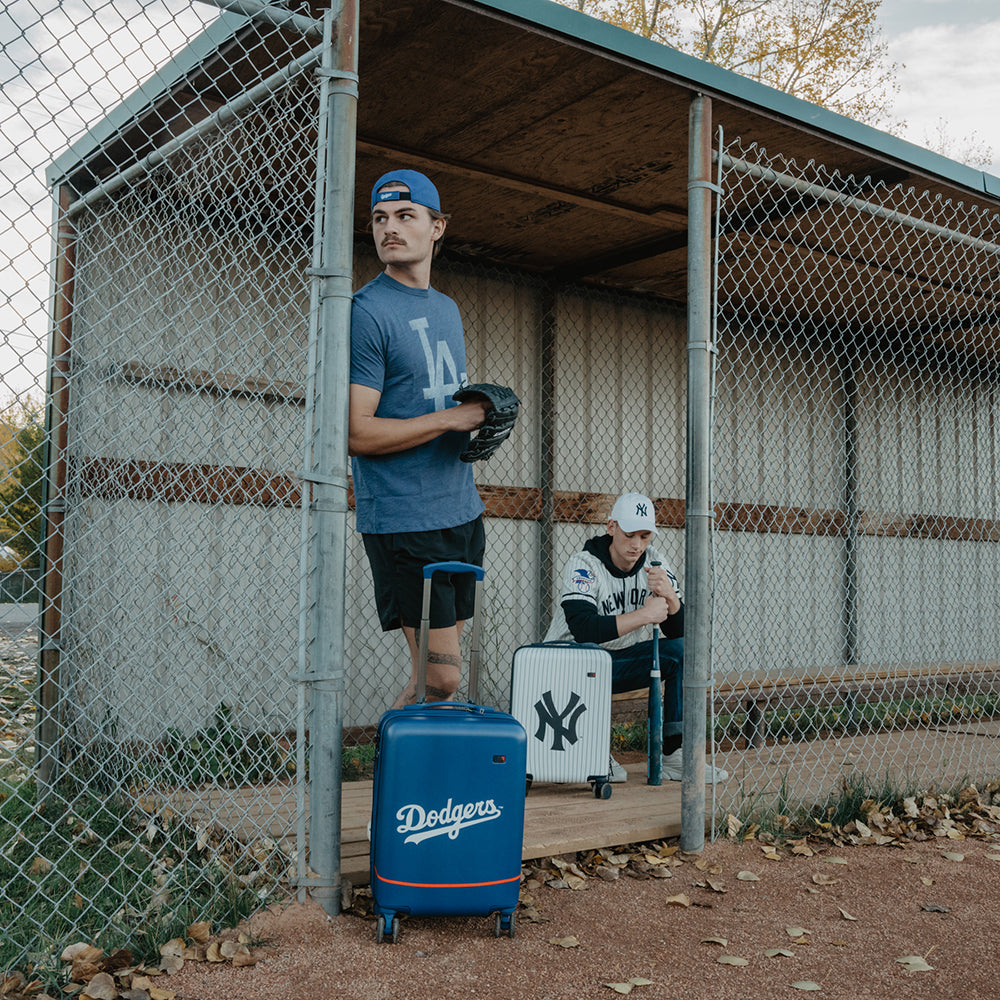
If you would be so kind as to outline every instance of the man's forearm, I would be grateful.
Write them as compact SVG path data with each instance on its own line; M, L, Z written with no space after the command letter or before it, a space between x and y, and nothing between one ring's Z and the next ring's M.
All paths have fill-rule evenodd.
M349 454L354 455L375 455L390 454L418 446L434 439L452 428L448 410L440 410L410 418L384 418L373 416L354 418L349 422Z

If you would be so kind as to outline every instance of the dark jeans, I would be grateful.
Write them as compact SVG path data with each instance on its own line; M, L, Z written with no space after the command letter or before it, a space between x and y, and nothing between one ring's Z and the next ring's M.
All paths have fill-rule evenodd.
M682 710L683 638L667 639L661 636L659 640L660 665L663 687L663 738L682 735ZM621 650L611 650L612 662L612 693L648 688L650 671L652 667L653 645L650 639Z

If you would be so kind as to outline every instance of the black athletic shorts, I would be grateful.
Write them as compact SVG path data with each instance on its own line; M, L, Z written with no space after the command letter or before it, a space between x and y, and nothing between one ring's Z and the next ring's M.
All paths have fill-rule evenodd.
M391 631L404 625L419 629L422 608L423 568L428 563L458 561L482 567L485 550L485 535L482 515L471 522L451 528L429 531L362 535L373 576L375 597L382 630ZM433 579L431 597L430 628L444 628L473 617L475 576L471 574L436 573Z

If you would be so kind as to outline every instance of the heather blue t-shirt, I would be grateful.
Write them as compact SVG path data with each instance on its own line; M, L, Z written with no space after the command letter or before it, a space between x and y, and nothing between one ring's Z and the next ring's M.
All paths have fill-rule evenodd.
M464 333L457 305L448 297L432 289L415 289L400 283L383 273L355 293L352 312L350 381L382 392L375 416L386 418L407 418L458 405L451 397L466 378ZM393 454L352 457L352 466L358 532L373 534L442 529L468 523L485 510L474 484L472 465L458 459L470 436L467 432L449 431L422 445Z

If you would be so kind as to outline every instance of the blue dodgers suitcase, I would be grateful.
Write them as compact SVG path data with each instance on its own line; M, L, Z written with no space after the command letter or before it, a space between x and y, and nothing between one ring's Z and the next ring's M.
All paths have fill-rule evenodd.
M529 789L532 782L589 783L597 799L611 798L610 764L612 657L607 650L596 644L568 642L531 643L516 649L512 658L510 712L524 727L528 736L526 785Z
M441 702L411 705L382 714L377 730L370 842L370 879L377 924L376 941L397 941L400 915L495 915L494 933L514 936L516 907L519 899L525 799L526 734L521 724L505 712L471 703ZM420 662L422 683L426 668L426 634L431 576L438 571L477 573L477 597L469 675L470 699L476 699L478 679L478 608L483 569L460 563L439 563L426 566Z

